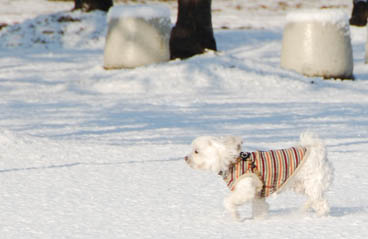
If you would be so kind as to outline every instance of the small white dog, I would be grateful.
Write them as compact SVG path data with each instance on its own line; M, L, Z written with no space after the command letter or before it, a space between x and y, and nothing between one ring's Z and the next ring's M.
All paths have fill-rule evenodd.
M236 208L248 202L252 202L252 213L254 218L259 217L263 217L267 214L268 208L265 198L273 193L278 193L285 189L289 189L307 196L307 201L302 209L306 210L312 207L320 217L329 213L329 207L324 195L332 180L333 169L327 159L325 146L321 140L315 135L311 133L303 133L300 137L300 145L289 149L265 151L259 151L248 153L241 152L242 138L233 136L218 137L204 136L196 138L192 143L192 151L189 155L185 157L185 161L194 169L206 170L214 172L222 176L231 191L229 196L225 198L224 203L225 208L230 212L234 219L239 220L239 215Z

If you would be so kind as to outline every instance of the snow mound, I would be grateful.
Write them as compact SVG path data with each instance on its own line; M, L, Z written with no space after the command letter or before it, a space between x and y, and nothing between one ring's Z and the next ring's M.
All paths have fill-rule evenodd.
M106 24L106 13L99 11L95 11L88 13L83 13L79 11L75 11L73 12L60 12L52 14L41 15L33 19L30 19L18 24L11 25L4 28L0 31L0 48L44 48L48 49L55 48L99 48L99 49L103 48L107 25Z
M287 14L286 19L287 23L294 22L319 22L323 24L331 24L339 26L341 28L349 30L349 19L347 15L343 10L327 9L302 9L304 10L299 10L293 11Z
M170 9L166 6L162 4L138 4L136 5L116 5L109 10L107 20L110 21L114 18L142 18L148 21L155 18L170 18Z

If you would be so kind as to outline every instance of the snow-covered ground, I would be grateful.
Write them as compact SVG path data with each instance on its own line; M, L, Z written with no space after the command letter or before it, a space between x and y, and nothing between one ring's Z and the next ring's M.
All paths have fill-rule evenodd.
M70 2L50 2L43 0L1 0L0 5L0 21L11 25L0 30L0 237L5 239L34 238L283 238L368 238L368 67L364 63L366 28L350 27L353 46L355 81L327 81L320 78L309 78L280 68L281 41L285 13L293 9L307 7L323 8L328 7L341 8L350 16L351 1L307 1L283 1L214 1L213 19L219 52L212 52L183 61L176 61L126 70L107 71L103 69L103 50L106 31L106 16L101 13L84 14L66 12L74 5ZM244 150L287 147L297 142L299 134L307 129L317 132L326 141L329 158L335 168L335 181L327 195L331 206L329 217L318 218L312 213L302 214L298 210L305 198L291 193L285 193L270 199L270 217L263 220L250 220L250 206L245 206L241 212L246 221L235 223L223 212L222 201L227 192L223 180L216 175L193 171L181 159L190 149L190 143L194 137L201 135L241 135L245 140ZM173 24L176 17L176 2L171 3Z

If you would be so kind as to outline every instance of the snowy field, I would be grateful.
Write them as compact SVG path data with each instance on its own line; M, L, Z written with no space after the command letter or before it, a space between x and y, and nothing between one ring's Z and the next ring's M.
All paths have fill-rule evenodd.
M328 1L283 1L213 1L213 20L219 52L212 52L183 61L175 61L128 70L103 70L103 50L106 31L106 16L102 13L82 14L78 12L67 12L74 5L70 2L50 2L43 0L1 0L0 5L0 23L10 24L0 32L0 239L63 238L313 238L368 238L368 66L364 64L366 28L350 27L353 46L355 81L324 80L320 78L309 78L280 68L280 52L285 13L296 8L341 8L350 16L351 1L340 0ZM307 129L317 132L326 142L329 158L335 169L335 180L327 195L331 208L330 216L319 218L312 213L303 214L298 210L305 198L291 193L286 193L270 198L270 216L263 220L252 220L249 206L242 207L241 214L246 219L241 223L232 222L223 210L222 201L228 190L219 176L195 171L189 168L182 159L189 150L192 139L201 135L240 135L245 141L244 150L288 147L297 142L300 133ZM171 2L172 22L176 20L176 3Z

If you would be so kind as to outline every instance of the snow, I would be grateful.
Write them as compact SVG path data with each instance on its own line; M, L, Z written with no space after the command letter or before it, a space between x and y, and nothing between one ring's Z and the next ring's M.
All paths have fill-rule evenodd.
M366 28L351 27L355 81L324 80L320 78L311 78L280 68L281 40L286 13L302 1L288 1L289 7L284 10L273 1L215 1L213 17L218 52L211 52L182 61L178 60L131 69L110 71L103 70L103 48L107 27L105 14L99 12L88 14L65 12L73 6L72 2L60 3L41 0L33 0L31 9L23 7L16 19L6 0L0 2L1 17L20 23L0 30L0 178L1 182L0 205L0 226L1 238L237 238L368 238L367 160L368 146L368 69L364 62L365 56ZM238 135L244 138L244 150L266 149L292 146L297 141L300 133L307 129L317 132L326 142L329 158L335 169L335 180L327 195L332 210L328 217L318 218L312 213L298 212L305 199L292 193L284 193L270 200L270 217L263 220L250 220L250 206L243 207L241 213L245 220L241 223L235 223L224 213L222 201L228 190L219 176L191 170L184 162L183 156L190 151L190 142L199 135ZM342 0L328 1L350 14L351 7ZM322 7L327 1L308 1L308 6ZM171 19L176 19L175 4L171 3ZM59 23L56 19L63 16L70 20ZM254 8L236 8L237 4ZM55 30L52 35L44 30Z
M307 22L316 21L323 23L331 23L329 24L348 26L349 19L348 18L347 14L343 10L339 10L323 9L324 10L318 9L307 9L303 10L293 11L287 14L286 18L287 22L302 22L309 21Z
M111 21L111 19L115 18L119 19L124 18L138 18L136 17L142 18L148 21L154 18L170 18L170 8L167 6L163 4L139 4L135 5L117 5L112 7L109 11L107 17L108 21Z
M58 48L86 48L88 49L95 48L99 49L104 46L104 39L102 38L106 33L106 14L102 12L97 11L87 15L77 11L73 12L61 11L53 13L37 16L33 19L26 20L18 24L10 25L2 30L0 33L1 42L0 43L0 47L5 48L45 48L49 49Z
M10 24L15 23L19 23L27 19L31 19L38 15L49 14L50 12L65 11L72 9L74 5L72 2L60 2L44 0L37 0L37 2L33 1L25 0L1 0L0 19L0 23L5 23Z

